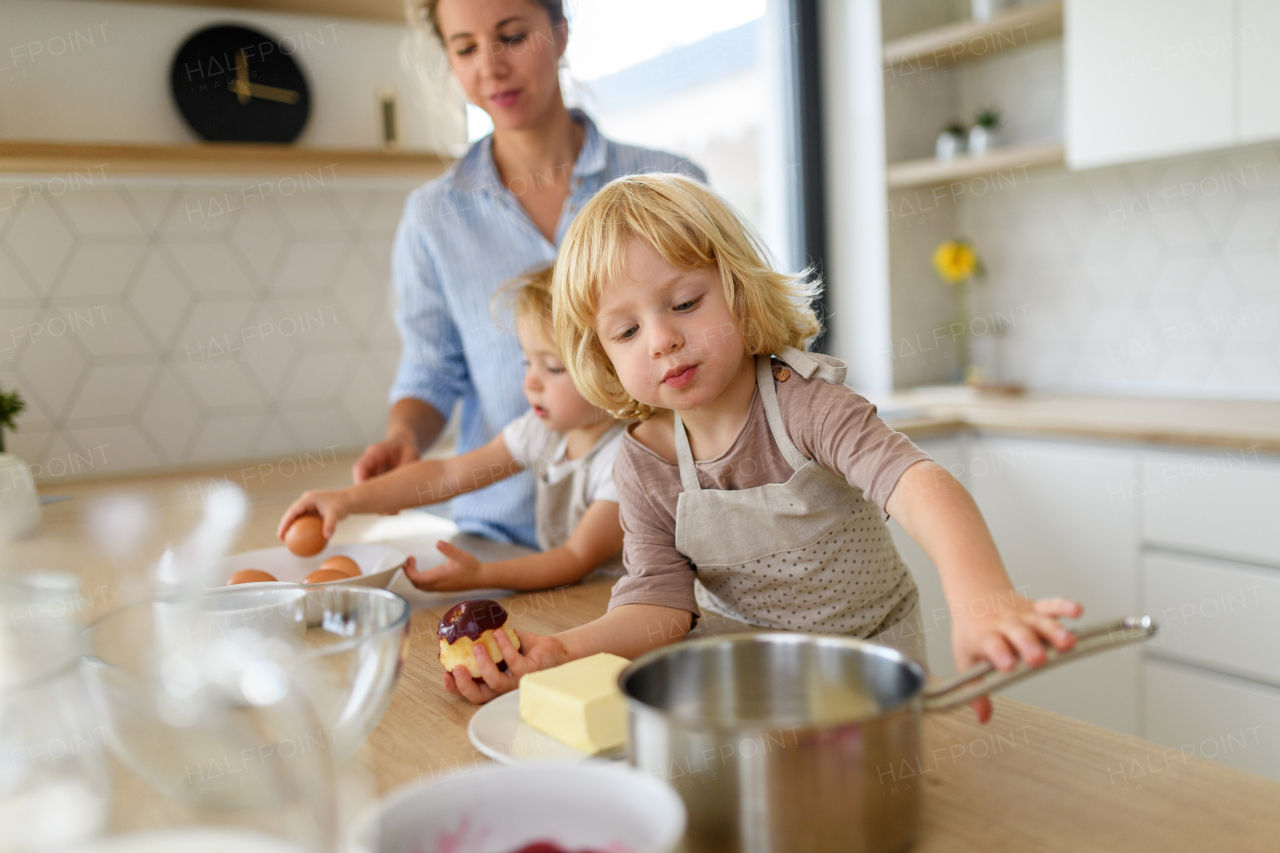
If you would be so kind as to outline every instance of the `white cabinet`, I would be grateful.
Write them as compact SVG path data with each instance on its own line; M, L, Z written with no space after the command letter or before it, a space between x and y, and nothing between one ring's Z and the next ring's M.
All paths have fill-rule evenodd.
M928 666L932 674L940 676L954 675L956 670L950 644L950 620L948 607L936 567L922 550L891 517L889 524L896 547L911 571L919 590L919 607L925 635ZM961 435L943 438L920 440L914 442L939 464L945 467L964 483L968 479L966 437Z
M1121 488L1134 480L1137 462L1135 451L1028 439L980 436L971 438L961 468L961 479L974 496L990 528L1015 586L1028 597L1068 596L1081 601L1086 609L1083 624L1137 612L1137 515L1132 497ZM1140 650L1128 648L1085 659L1041 674L1001 693L1011 698L1128 734L1139 733ZM921 564L934 579L937 573L913 544L899 546L922 587L922 615L930 627L931 611L947 607L940 590L926 592ZM934 661L934 644L930 643L930 663L945 673Z
M1010 698L1210 759L1280 778L1280 753L1271 732L1280 727L1280 480L1280 458L1248 451L1168 450L968 433L919 442L923 448L956 474L977 500L1016 588L1031 598L1065 595L1085 604L1084 625L1127 614L1151 614L1162 632L1147 644L1108 652L1048 671L1002 692ZM917 579L931 670L938 675L952 674L949 613L935 567L892 521L895 542Z
M1233 43L1237 0L1067 0L1064 11L1066 118L1066 156L1070 167L1081 168L1148 159L1236 144ZM1273 88L1268 97L1274 98L1274 74L1265 82Z
M1175 772L1185 757L1207 759L1280 780L1280 740L1274 735L1280 726L1280 690L1170 662L1152 659L1145 663L1146 691L1146 738L1177 752L1165 754L1163 767Z
M1143 505L1143 596L1145 608L1162 624L1162 633L1146 646L1145 737L1182 752L1280 779L1280 746L1270 733L1280 727L1280 538L1280 459L1247 451L1151 452L1143 453L1141 478L1133 486Z
M1238 48L1240 52L1239 75L1240 142L1249 143L1280 138L1280 47L1277 36L1280 32L1280 4L1274 0L1240 0L1240 24L1238 36Z

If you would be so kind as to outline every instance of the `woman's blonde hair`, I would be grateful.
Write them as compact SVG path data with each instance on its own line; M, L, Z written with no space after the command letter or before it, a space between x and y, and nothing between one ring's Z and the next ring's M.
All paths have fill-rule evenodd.
M787 346L803 349L821 330L811 304L821 291L821 282L806 271L796 276L779 273L770 266L762 243L726 202L700 182L678 174L650 173L621 177L607 184L584 207L569 228L557 256L552 288L555 339L577 388L584 398L622 420L647 419L660 410L636 400L623 388L597 334L595 319L600 292L622 271L622 257L629 239L642 239L674 267L682 269L718 267L728 303L738 321L747 351L754 355L774 353Z

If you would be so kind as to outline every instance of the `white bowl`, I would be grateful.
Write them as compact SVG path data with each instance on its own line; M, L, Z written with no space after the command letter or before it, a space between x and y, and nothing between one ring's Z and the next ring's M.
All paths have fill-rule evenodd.
M683 801L669 785L634 768L618 765L586 764L578 765L481 766L402 787L391 794L356 827L353 849L362 853L446 853L465 850L469 853L511 853L535 841L550 841L567 850L607 850L611 853L672 853L685 833L686 813Z
M393 581L397 570L404 566L409 556L402 551L382 545L364 543L332 544L313 557L299 557L283 546L244 552L226 557L221 564L220 582L224 583L233 573L249 567L270 573L280 582L302 583L307 575L318 569L325 560L335 556L345 556L355 561L361 570L361 575L353 578L308 585L318 587L345 585L387 588ZM250 588L261 584L244 584L239 586Z

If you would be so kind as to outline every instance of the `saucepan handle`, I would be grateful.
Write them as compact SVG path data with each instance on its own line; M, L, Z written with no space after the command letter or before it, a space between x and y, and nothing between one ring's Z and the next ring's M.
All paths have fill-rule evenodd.
M1033 668L1022 661L1010 672L1000 672L988 661L952 678L926 688L924 695L924 710L930 711L950 708L1058 665L1076 660L1090 654L1142 641L1154 635L1159 628L1149 615L1138 617L1132 616L1076 630L1076 644L1070 650L1060 653L1051 648L1046 648L1047 662Z

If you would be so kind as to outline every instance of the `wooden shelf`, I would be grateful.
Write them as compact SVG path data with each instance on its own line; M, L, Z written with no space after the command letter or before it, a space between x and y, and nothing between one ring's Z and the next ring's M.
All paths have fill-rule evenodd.
M997 53L1061 34L1063 29L1063 0L1046 0L996 16L986 21L966 21L914 34L883 44L884 65L889 66L904 64L916 66L916 70L954 63Z
M1012 146L994 149L984 156L974 157L963 155L948 161L940 161L933 158L889 164L887 171L887 185L889 189L943 184L958 180L1010 171L1015 182L1023 169L1063 164L1064 160L1064 146L1059 143L1046 145Z
M406 24L403 0L132 0L136 2L162 3L169 5L212 7L228 10L300 14L330 17L338 17Z
M452 160L434 153L353 149L310 148L281 145L234 143L201 143L168 145L0 140L0 173L40 173L89 172L93 174L280 174L321 170L332 176L436 177L447 168Z

